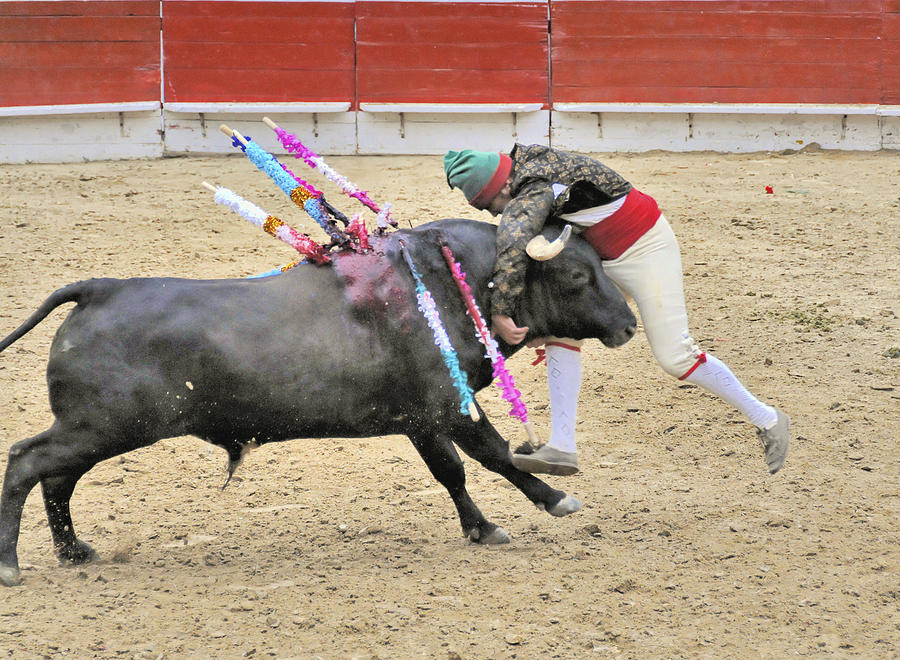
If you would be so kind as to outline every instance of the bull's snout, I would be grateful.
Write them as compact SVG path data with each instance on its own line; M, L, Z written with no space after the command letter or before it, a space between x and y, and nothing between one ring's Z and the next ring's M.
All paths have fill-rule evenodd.
M608 337L602 340L607 347L614 348L621 346L628 342L635 334L637 329L636 325L631 324L613 333Z

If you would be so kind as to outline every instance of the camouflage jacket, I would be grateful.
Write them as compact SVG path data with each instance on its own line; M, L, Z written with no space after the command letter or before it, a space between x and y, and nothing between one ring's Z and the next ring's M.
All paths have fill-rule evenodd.
M492 314L504 314L514 318L518 298L523 291L528 257L524 251L528 241L541 231L546 221L551 217L609 203L627 194L633 188L630 183L610 168L588 156L556 150L546 146L516 144L510 155L513 161L511 192L512 198L502 215L498 227L496 246L496 263L493 277Z

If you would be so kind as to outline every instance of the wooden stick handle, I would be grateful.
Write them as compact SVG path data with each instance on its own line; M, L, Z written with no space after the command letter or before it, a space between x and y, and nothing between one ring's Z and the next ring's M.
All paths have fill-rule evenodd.
M476 422L480 421L480 416L474 403L470 403L469 406L469 414L472 420Z
M213 185L206 181L202 181L201 184L203 187L214 193L217 192L217 187Z
M248 144L246 139L237 131L233 130L223 123L220 127L220 129L222 132L230 137L236 138L239 142L245 146Z
M273 130L277 129L278 125L269 118L265 116L262 119L263 122Z

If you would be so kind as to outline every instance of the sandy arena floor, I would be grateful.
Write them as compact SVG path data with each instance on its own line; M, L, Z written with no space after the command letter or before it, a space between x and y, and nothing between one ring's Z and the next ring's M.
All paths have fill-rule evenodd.
M615 353L592 341L587 346L579 431L582 473L546 479L586 502L583 511L559 520L538 511L505 481L467 459L469 491L484 513L514 537L507 547L480 547L464 543L452 503L404 437L297 441L254 451L223 492L225 453L192 437L175 438L101 464L81 480L72 505L77 530L104 558L85 567L59 567L54 557L39 489L28 498L19 546L24 586L0 591L0 652L13 657L196 658L669 658L900 657L900 277L900 161L896 153L808 152L792 154L610 154L603 159L658 200L680 239L693 335L732 367L750 389L789 412L794 421L794 445L782 472L769 476L752 428L716 397L670 379L655 365L642 333ZM13 330L52 291L72 281L97 276L244 277L289 262L293 252L215 203L200 181L223 184L317 237L321 235L248 160L233 157L61 165L0 166L0 337ZM379 200L392 200L403 224L477 215L444 182L439 157L343 157L328 161ZM63 308L0 356L0 469L11 445L51 424L44 374L50 340L67 310ZM508 362L540 430L549 427L545 376L528 349ZM517 445L523 438L494 387L478 397L501 432ZM306 172L345 213L356 209L330 183Z

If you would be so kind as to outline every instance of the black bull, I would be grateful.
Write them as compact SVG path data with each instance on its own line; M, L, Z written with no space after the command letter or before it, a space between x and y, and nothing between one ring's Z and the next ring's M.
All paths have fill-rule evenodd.
M492 383L492 369L439 247L445 241L461 264L481 311L488 316L496 228L489 223L446 219L376 239L373 253L338 253L332 266L303 265L274 278L203 281L171 278L97 279L71 284L53 293L27 321L0 343L0 352L30 330L60 304L77 302L53 339L47 370L49 397L55 421L48 430L11 446L0 505L0 583L18 584L17 542L26 495L40 482L56 553L62 561L81 563L95 557L90 546L76 537L70 513L70 499L78 479L99 462L172 436L193 435L226 449L233 471L246 447L295 438L407 435L436 479L450 492L466 536L479 543L508 542L506 532L486 519L467 494L463 465L453 445L510 481L538 507L559 516L579 510L580 502L511 465L509 446L482 413L479 422L460 412L459 398L428 325L416 306L415 284L399 249L401 239L436 301L448 335L475 392ZM635 318L620 293L604 275L599 258L586 242L575 237L555 260L530 263L517 321L530 327L529 338L549 335L599 339L609 346L620 346L634 334ZM508 356L517 349L500 342L501 353Z

